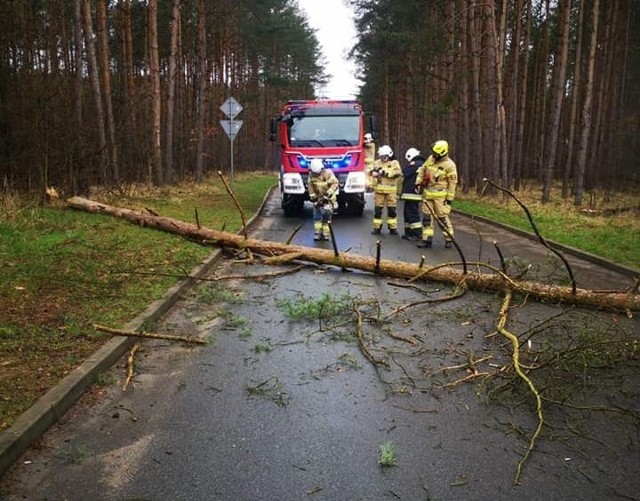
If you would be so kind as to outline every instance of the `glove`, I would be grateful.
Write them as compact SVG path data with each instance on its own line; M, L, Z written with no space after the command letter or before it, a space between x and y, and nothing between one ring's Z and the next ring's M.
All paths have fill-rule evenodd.
M333 195L333 191L328 191L326 195L327 198L331 198Z
M444 201L444 205L449 206L453 203L451 202L453 201L445 199Z
M420 184L416 184L415 187L415 191L418 195L419 194L423 191L422 189L422 185Z

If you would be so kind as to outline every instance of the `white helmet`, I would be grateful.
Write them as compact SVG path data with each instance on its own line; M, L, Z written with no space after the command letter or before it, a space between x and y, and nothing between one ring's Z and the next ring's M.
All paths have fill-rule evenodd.
M365 143L369 143L373 142L373 137L371 133L366 133L364 136L364 141Z
M420 151L415 148L411 147L406 151L405 155L405 159L409 162L410 162L416 157L420 155Z
M386 145L384 145L379 148L378 152L378 156L383 157L389 157L393 156L393 152L390 146Z
M324 165L323 161L319 158L313 158L310 163L309 170L310 168L311 173L317 175L323 170L324 166Z

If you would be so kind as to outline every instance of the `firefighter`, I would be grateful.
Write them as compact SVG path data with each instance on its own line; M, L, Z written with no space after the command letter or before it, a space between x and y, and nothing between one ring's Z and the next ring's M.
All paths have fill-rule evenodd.
M339 188L339 181L331 170L325 168L323 161L319 158L315 158L310 161L308 184L308 188L310 200L314 205L313 215L314 227L314 241L324 240L328 242L330 235L330 227L334 205L336 201Z
M365 133L364 136L364 150L365 164L372 164L375 160L375 145L373 137L371 133Z
M372 180L373 191L375 192L374 201L374 208L373 229L372 234L380 234L383 223L383 212L386 205L387 211L387 224L390 234L397 235L397 216L396 212L397 198L397 188L398 180L402 174L401 166L396 160L392 160L393 152L390 146L384 145L378 149L378 159L370 165L369 172L369 176Z
M435 225L433 215L435 215L446 231L443 231L445 243L445 248L451 248L454 231L449 215L451 211L451 204L455 197L458 178L456 164L449 157L449 146L447 141L439 140L431 145L431 154L417 173L415 191L422 195L422 240L417 246L423 248L432 248Z
M376 151L373 137L371 133L366 133L363 138L364 140L363 154L364 154L365 171L368 173L372 164L375 160ZM368 175L367 180L367 192L373 192L373 181Z
M402 189L401 198L404 202L403 208L404 226L404 232L401 238L412 241L422 240L422 225L420 213L420 203L423 197L415 191L416 179L418 170L426 160L418 149L411 147L406 151L405 156L406 163L402 170Z

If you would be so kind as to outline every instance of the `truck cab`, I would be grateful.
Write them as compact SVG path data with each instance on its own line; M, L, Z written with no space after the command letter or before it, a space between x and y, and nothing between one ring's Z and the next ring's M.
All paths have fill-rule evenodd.
M270 140L278 143L279 179L282 206L286 216L297 216L302 214L305 201L309 200L308 185L309 166L312 159L320 157L326 168L331 169L338 179L340 186L337 201L339 214L362 215L365 203L366 178L363 145L363 137L365 132L365 115L361 105L356 100L291 100L282 106L278 116L271 119L270 126ZM369 131L375 130L375 117L368 117Z

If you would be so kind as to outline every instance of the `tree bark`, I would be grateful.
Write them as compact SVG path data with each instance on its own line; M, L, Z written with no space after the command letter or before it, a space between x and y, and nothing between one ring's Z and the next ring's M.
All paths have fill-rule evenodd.
M206 44L206 21L205 0L199 0L198 5L197 36L198 46L196 72L197 76L196 119L197 152L195 178L197 182L201 182L203 178L204 166L204 138L205 108L206 70L207 45Z
M174 139L175 96L177 72L177 62L179 30L180 20L180 0L173 0L170 34L171 39L168 66L169 73L168 78L167 100L166 113L166 120L165 167L164 180L166 184L171 184L173 180L174 170L173 157Z
M148 6L149 67L151 83L151 108L152 122L151 167L152 171L149 181L154 182L158 185L164 185L162 166L161 139L161 99L160 76L158 45L158 38L157 23L158 9L157 0L149 0Z
M542 203L549 203L551 200L551 194L556 164L556 159L558 148L558 141L560 137L560 132L561 116L564 103L564 97L566 90L566 77L568 62L569 41L570 29L570 16L571 0L562 0L559 8L561 11L559 21L561 34L560 37L560 47L559 54L556 54L556 59L553 72L555 84L552 93L551 114L550 127L547 134L548 140L546 147L547 151L546 158L547 162L543 169L543 184Z
M591 136L593 87L595 71L595 64L597 49L596 45L598 36L598 24L599 18L600 0L594 0L592 8L592 19L591 34L587 64L587 75L585 81L585 95L582 106L582 116L580 142L576 161L577 165L576 170L575 193L574 202L576 206L581 206L583 202L585 176L587 160L588 143Z
M282 243L248 238L242 235L209 229L172 218L143 214L130 209L116 207L79 197L73 197L66 201L69 207L95 213L106 214L122 218L139 225L181 235L206 245L213 244L249 250L254 253L271 257L287 254L294 255L295 259L320 264L326 264L347 269L355 269L397 278L428 280L456 284L463 282L471 289L502 291L508 289L542 300L548 300L577 305L617 311L640 311L640 294L624 292L603 292L581 289L576 289L575 294L570 287L533 282L516 282L500 274L493 274L473 272L465 273L449 266L422 267L418 264L387 260L347 253L335 254L333 250L312 248Z
M118 183L120 178L119 169L119 159L112 99L111 80L109 49L109 41L107 21L107 0L98 0L96 5L97 15L98 63L104 108L108 143L108 169L107 174L112 182Z
M85 39L87 58L89 64L90 74L96 107L96 117L95 117L98 133L99 143L98 147L99 163L99 179L101 183L107 183L107 172L108 156L104 114L102 95L102 91L99 79L99 73L91 14L90 0L82 0L82 11Z

